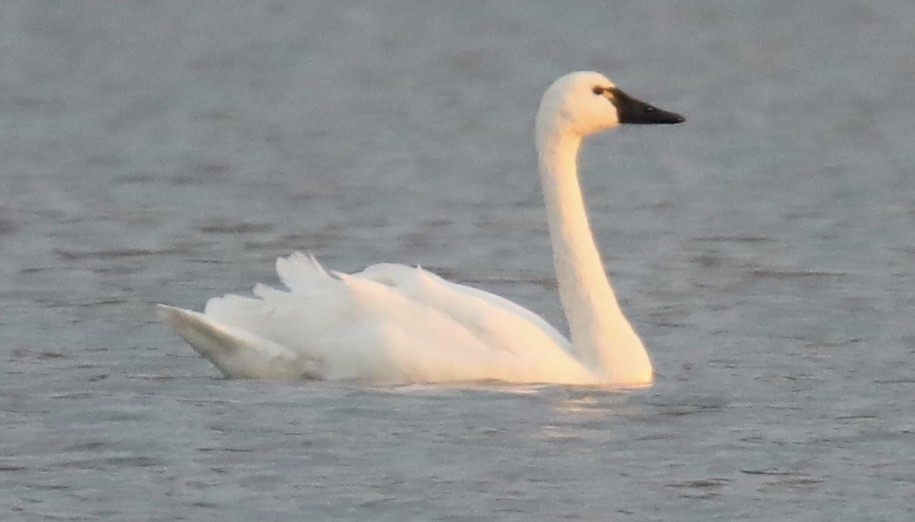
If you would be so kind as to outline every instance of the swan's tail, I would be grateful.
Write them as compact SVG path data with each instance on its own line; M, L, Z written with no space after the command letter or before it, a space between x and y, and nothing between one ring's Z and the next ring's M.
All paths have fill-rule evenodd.
M300 355L279 344L242 330L218 323L197 312L159 304L157 314L173 328L189 345L219 368L226 377L235 378L298 379L319 379L323 378L321 361Z

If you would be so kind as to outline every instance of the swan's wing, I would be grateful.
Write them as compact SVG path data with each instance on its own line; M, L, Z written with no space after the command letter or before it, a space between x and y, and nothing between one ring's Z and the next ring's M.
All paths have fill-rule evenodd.
M299 377L333 379L360 379L380 383L426 382L490 380L525 381L526 365L514 363L510 355L486 345L463 326L439 311L416 302L393 288L369 280L341 275L333 277L311 258L297 255L277 261L281 277L294 291L287 292L261 285L255 286L253 298L231 295L210 299L203 314L181 310L163 312L163 317L198 351L231 377L286 377L292 370L283 366L307 360L310 373L298 372ZM231 362L243 352L251 366L268 369L255 371ZM265 364L265 360L276 361L273 366Z
M420 303L439 310L463 325L489 345L499 347L514 352L521 350L538 350L545 346L555 346L567 351L571 348L568 341L542 318L529 310L503 297L475 288L450 282L426 270L394 264L378 264L369 267L354 276L378 282L396 289Z
M511 356L512 364L521 365L513 371L521 371L524 375L519 382L542 382L583 384L596 382L594 375L571 354L568 341L533 313L503 298L481 290L449 282L427 271L400 265L373 265L355 276L392 287L426 309L433 309L457 322L488 346ZM508 371L497 379L507 380Z
M379 383L399 383L495 380L519 382L594 383L593 375L530 323L482 299L452 290L442 279L421 271L416 282L423 286L415 294L365 277L328 274L314 259L297 254L277 261L279 276L291 288L289 292L258 285L253 298L231 295L210 299L203 314L165 307L160 314L196 349L230 377L356 379Z
M433 274L433 276L439 279L450 287L453 291L463 293L480 299L494 306L500 307L512 314L528 322L540 330L559 346L567 350L571 350L571 344L565 337L544 319L535 313L524 307L510 300L495 294L476 288L451 282L443 279Z
M284 285L294 293L305 296L320 293L332 292L335 288L335 281L321 265L313 255L296 252L285 258L276 258L276 271Z

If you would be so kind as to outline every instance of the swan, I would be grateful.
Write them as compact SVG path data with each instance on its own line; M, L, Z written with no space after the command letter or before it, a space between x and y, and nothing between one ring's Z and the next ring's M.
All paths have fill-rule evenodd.
M380 263L353 275L326 271L313 256L298 253L276 260L276 270L287 291L256 284L253 297L230 295L209 299L203 313L158 304L158 313L181 337L229 378L289 379L349 379L375 384L433 383L479 381L628 386L649 385L654 374L646 349L622 311L607 277L589 223L578 177L577 156L584 137L625 124L676 124L685 118L631 97L597 72L576 72L560 77L544 92L535 121L536 147L559 293L571 334L571 342L539 316L517 304L486 291L450 282L422 268Z

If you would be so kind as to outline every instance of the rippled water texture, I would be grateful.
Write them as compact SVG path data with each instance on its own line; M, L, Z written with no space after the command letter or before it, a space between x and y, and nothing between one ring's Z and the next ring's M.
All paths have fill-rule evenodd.
M915 176L915 3L905 0L772 2L399 2L195 1L45 2L10 0L0 6L0 520L915 520ZM502 293L562 325L536 175L531 133L533 112L544 87L561 73L584 68L607 72L629 93L688 116L678 127L625 129L591 140L581 158L594 227L624 306L652 353L658 380L650 389L625 391L545 387L426 387L368 388L351 383L280 384L226 380L153 317L154 302L200 309L208 297L275 281L272 260L295 249L311 250L331 267L351 271L380 260L421 264L455 280Z

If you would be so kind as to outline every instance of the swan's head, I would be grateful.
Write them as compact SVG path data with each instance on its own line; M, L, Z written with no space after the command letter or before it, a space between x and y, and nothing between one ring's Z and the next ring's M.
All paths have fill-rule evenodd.
M568 133L581 137L613 128L621 124L673 124L685 121L681 115L660 109L632 97L618 88L607 77L595 72L574 72L561 77L550 86L542 97L536 123L538 135L555 132Z

